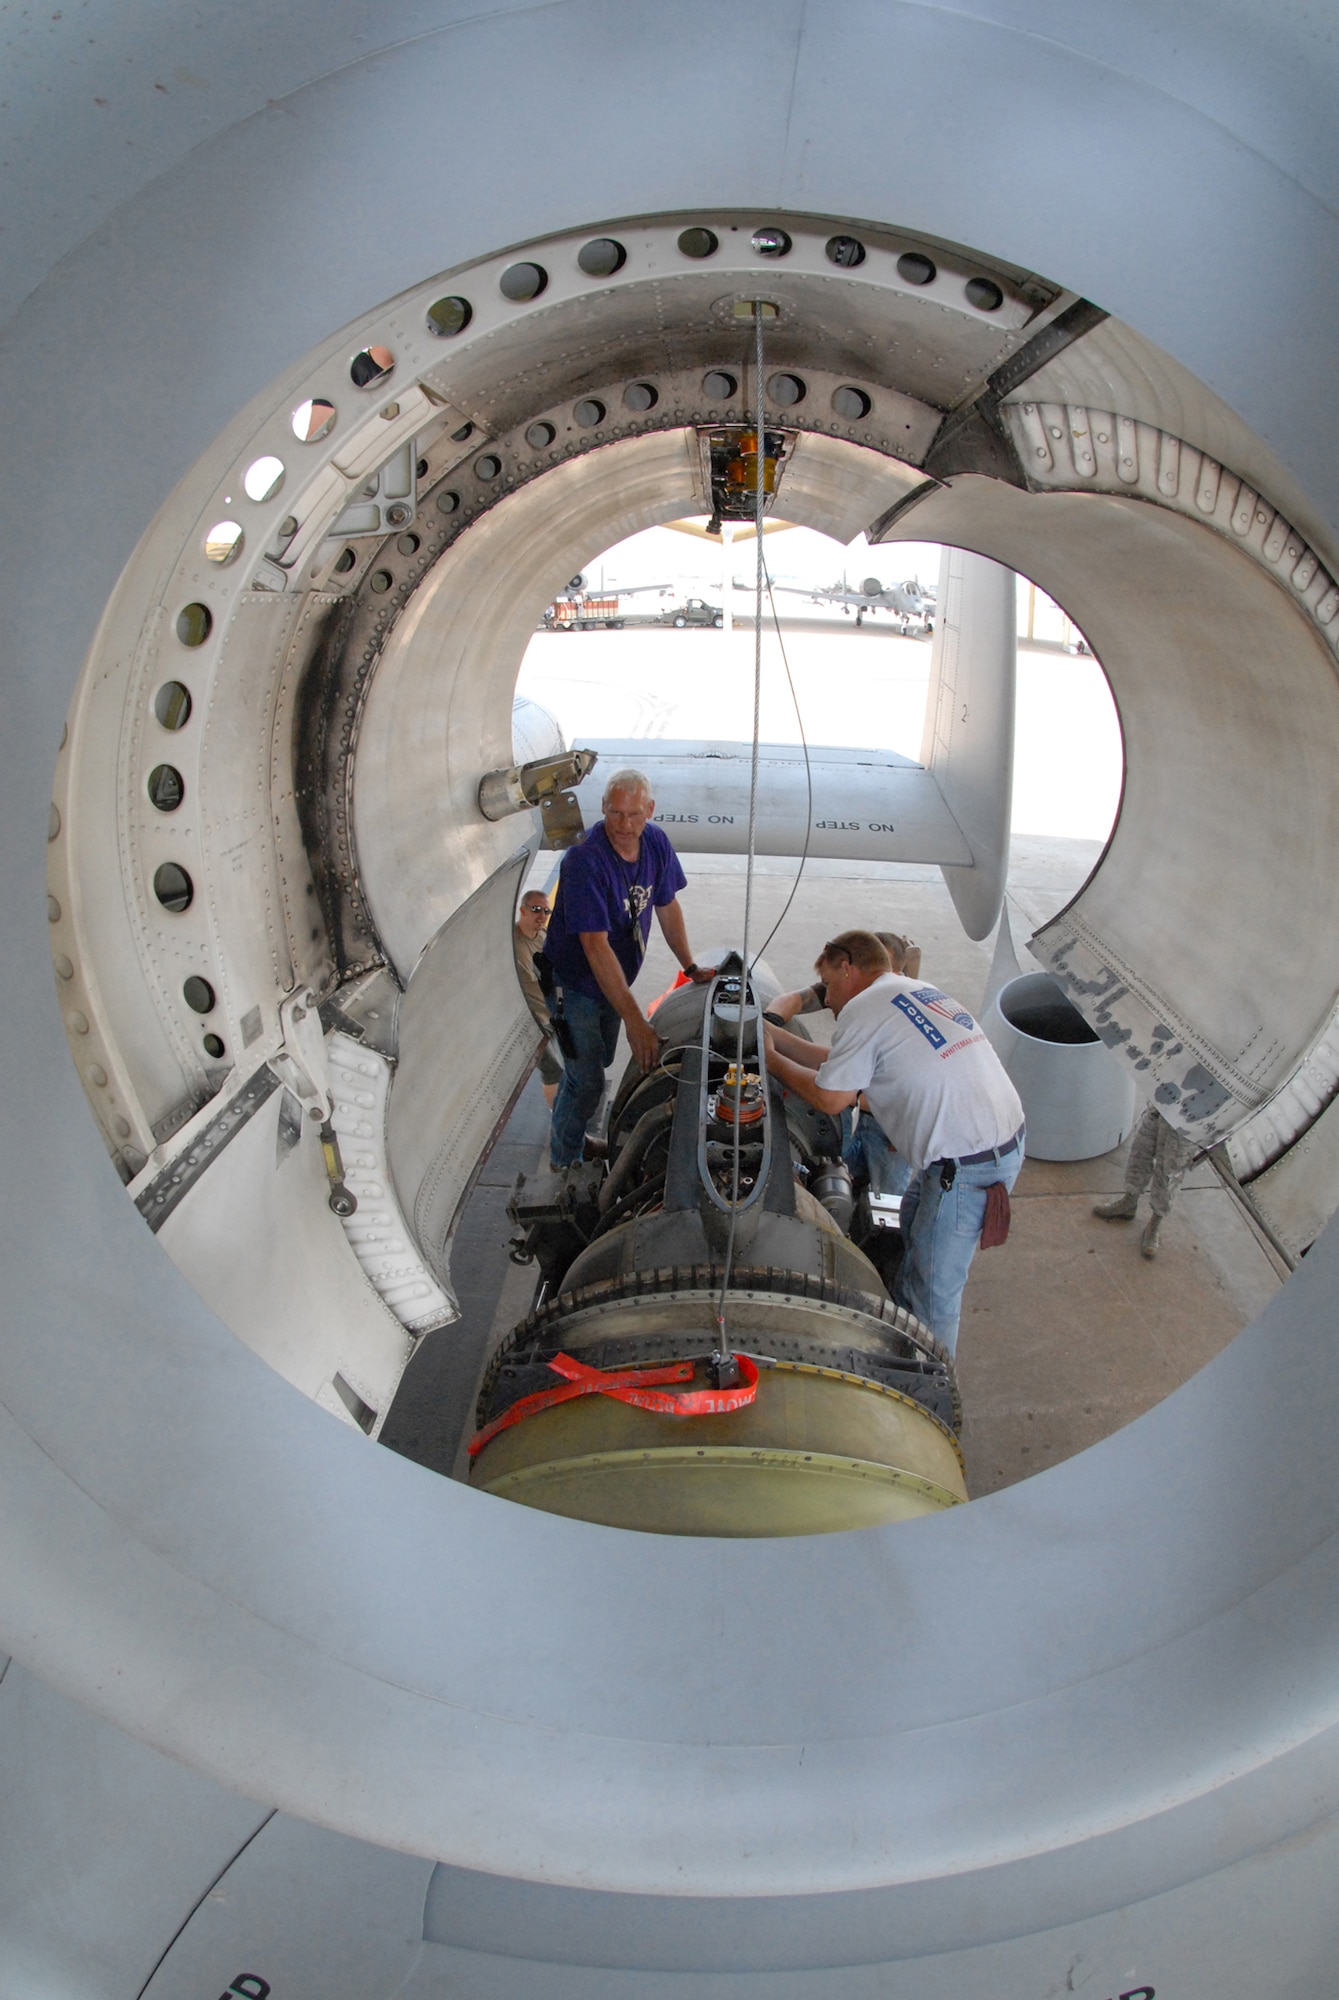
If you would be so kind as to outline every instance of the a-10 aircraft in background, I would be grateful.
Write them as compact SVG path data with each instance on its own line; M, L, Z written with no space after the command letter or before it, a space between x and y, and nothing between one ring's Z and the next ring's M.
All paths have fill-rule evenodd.
M881 610L890 613L899 623L903 634L928 637L932 634L936 600L935 589L921 585L915 578L886 586L876 577L867 577L858 589L851 589L844 576L837 584L810 588L794 585L774 584L772 589L807 597L815 604L836 604L848 615L854 609L858 627L866 614Z

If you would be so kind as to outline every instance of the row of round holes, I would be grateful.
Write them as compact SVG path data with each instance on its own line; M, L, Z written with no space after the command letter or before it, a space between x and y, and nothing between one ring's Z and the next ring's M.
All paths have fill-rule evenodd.
M283 461L272 454L265 454L254 460L243 475L242 485L247 497L260 506L277 496L287 472ZM309 398L293 410L290 425L299 442L310 443L327 436L336 421L336 407L326 398ZM246 537L242 525L230 519L217 522L206 534L204 544L205 557L218 568L230 564L241 551ZM350 377L356 387L364 389L373 387L392 371L396 362L389 349L375 344L359 351L350 363Z
M835 414L852 423L867 417L873 401L865 391L847 383L834 390L830 401ZM775 407L793 407L805 399L808 386L796 375L778 373L769 379L768 391ZM723 370L711 370L702 377L702 393L714 402L729 403L738 392L738 378ZM626 408L643 414L656 406L660 394L650 382L636 381L624 390L623 401ZM596 398L587 398L573 405L572 418L579 428L595 429L606 420L607 407ZM557 433L554 423L540 419L526 428L525 441L532 450L543 451L554 444ZM487 484L502 474L502 458L490 451L474 462L475 478ZM460 493L447 489L438 494L436 506L445 514L455 513L461 505ZM353 551L346 549L334 565L336 572L345 573L357 562ZM379 570L371 579L372 588L384 590L390 587L389 574ZM417 549L417 538L406 534L397 544L402 553L413 553L405 545L412 541Z
M193 883L187 871L174 861L160 865L152 881L158 903L175 915L185 911L193 899ZM193 709L190 693L182 682L172 679L160 686L153 703L156 720L165 730L175 733L184 727ZM177 767L163 763L152 768L145 786L151 803L162 813L174 812L180 807L185 795L184 781ZM212 618L206 606L195 602L183 608L176 621L177 635L182 644L193 647L203 644L212 629ZM199 975L190 975L182 990L188 1004L199 1014L211 1011L215 1003L214 989ZM203 1044L206 1054L216 1059L225 1053L225 1045L215 1033L206 1034Z
M194 894L193 882L188 872L176 862L165 862L158 867L153 878L154 893L161 906L172 914L182 914L191 906ZM189 975L183 985L183 997L194 1012L202 1015L211 1012L216 1004L216 995L210 983L200 975ZM202 1045L207 1056L215 1061L226 1054L226 1044L217 1033L211 1031L204 1034Z
M326 398L309 398L293 410L291 424L299 442L316 442L328 435L336 420L336 407ZM498 282L504 297L517 304L534 300L547 288L548 274L540 264L524 261L506 268ZM578 267L589 277L610 277L623 267L628 252L615 238L599 238L587 243L578 254ZM286 474L282 461L270 454L254 461L243 476L243 491L259 505L276 496ZM355 388L368 389L383 381L393 370L396 358L385 346L371 345L355 354L348 370ZM457 335L469 325L473 310L468 300L452 295L436 301L427 314L429 329L441 336ZM205 556L220 568L234 560L243 546L244 532L239 523L218 522L205 537ZM165 907L184 911L194 893L188 875L175 863L165 863L155 877L155 890ZM150 797L159 810L175 811L185 794L180 774L165 764L150 774ZM202 644L213 624L208 608L196 602L178 615L177 635L188 647ZM841 385L832 395L833 410L846 421L859 421L869 413L871 398L853 385ZM698 261L709 257L719 248L719 237L705 226L684 230L677 241L682 255ZM752 233L751 244L757 254L774 260L789 254L793 239L781 228L762 227ZM830 261L842 268L857 268L866 258L865 246L852 236L831 237L824 248ZM781 372L770 379L768 389L775 407L794 407L808 393L802 378ZM897 262L903 281L921 286L935 281L935 263L921 253L905 252ZM982 311L995 311L1004 299L1001 289L990 280L970 279L965 289L969 302ZM624 390L624 406L639 413L651 410L659 398L652 384L638 381ZM606 407L596 398L587 398L574 405L573 418L580 428L595 429L606 419ZM725 371L709 371L703 381L704 393L725 402L735 396L738 382ZM539 420L525 434L531 449L546 449L557 435L553 425ZM485 454L475 465L476 476L486 482L498 477L503 467L496 454ZM160 705L171 688L186 704L179 721L163 725L179 729L189 713L189 695L180 683L170 683L158 696ZM370 580L372 589L389 590L390 573L378 570ZM437 502L444 513L459 507L459 496L444 492ZM348 551L339 561L352 568Z
M499 291L512 303L529 303L543 294L550 280L546 268L535 261L524 261L505 268L499 279ZM585 275L602 278L616 274L626 262L627 249L614 238L599 238L587 243L578 254L577 265ZM445 295L426 310L429 330L442 337L452 337L464 331L474 317L471 301L459 295ZM939 272L932 258L921 252L907 251L897 258L897 272L904 282L921 288L934 282ZM965 281L964 294L968 303L981 312L996 312L1005 300L1002 288L990 278L974 277ZM838 235L828 239L824 249L829 260L842 269L856 268L866 260L866 248L855 236ZM719 247L719 236L707 227L685 229L677 239L681 255L698 261L713 256ZM774 261L788 255L793 241L784 229L763 226L752 233L751 246L758 255Z
M511 303L527 303L539 297L548 286L548 272L537 262L522 261L503 270L498 288ZM338 413L328 398L309 398L292 411L293 434L303 443L317 442L329 434ZM615 275L626 263L627 249L614 238L595 238L582 247L576 262L586 276L603 278ZM458 295L446 295L427 309L428 330L441 337L452 337L464 331L474 317L471 302ZM355 387L366 390L384 381L396 364L390 349L374 344L360 350L350 362L349 375ZM245 492L259 505L277 495L286 472L283 463L271 454L255 460L242 479ZM216 523L205 537L205 558L221 568L235 559L244 544L243 526L230 520ZM907 251L898 257L897 271L903 281L921 288L934 282L939 273L933 260L923 252ZM707 227L692 227L681 232L677 243L682 255L695 261L711 257L719 247L719 236ZM865 245L851 235L835 235L826 242L825 253L839 268L856 268L866 260ZM982 312L997 312L1005 297L1000 286L991 279L972 277L963 287L968 303ZM789 233L775 226L754 230L750 242L756 254L774 260L787 256L793 246ZM839 408L838 415L857 421L869 411ZM649 402L628 407L650 409L654 401ZM601 416L589 420L589 428L603 420Z
M193 901L194 887L189 873L176 862L164 862L155 872L152 885L159 904L173 914L183 914ZM243 475L243 490L255 504L265 504L278 494L287 471L282 461L270 453L255 459ZM316 397L298 406L292 413L292 429L301 442L314 442L328 434L337 417L333 403ZM154 705L157 721L173 733L184 726L192 710L189 689L175 679L159 688ZM146 788L152 804L164 813L177 810L184 799L184 782L175 766L160 763L151 771ZM227 520L216 524L205 536L205 558L222 568L238 556L245 540L242 525ZM385 347L371 346L357 353L350 366L350 378L358 388L372 387L394 369L394 357ZM175 624L179 641L189 649L201 646L212 631L213 617L206 605L195 601L180 610ZM188 1004L198 1013L210 1012L215 1004L213 988L201 976L191 975L182 990ZM225 1045L217 1033L204 1035L204 1052L216 1060L225 1054Z
M292 412L292 429L301 442L315 442L327 435L337 419L335 406L326 398L310 398ZM253 501L262 505L278 493L286 473L281 459L263 454L243 474L243 488ZM578 255L578 265L588 276L613 276L626 261L626 249L613 238L590 241ZM367 389L384 380L396 365L393 353L382 345L362 348L349 365L354 386ZM547 273L538 264L522 263L506 269L499 282L505 297L520 303L539 296L548 283ZM205 538L206 558L220 567L233 561L242 548L245 533L238 523L220 522ZM431 329L441 335L462 332L473 314L468 301L452 297L437 301L427 314ZM150 778L150 796L160 811L175 811L185 794L180 776L171 766L158 766ZM194 602L178 614L177 635L186 646L202 645L212 628L212 616L205 605ZM845 421L860 421L870 412L871 398L853 385L840 385L832 395L832 408ZM775 407L795 407L808 393L802 378L781 372L769 379L768 390ZM707 228L682 231L678 244L683 255L700 260L715 253L720 240ZM851 269L864 261L865 247L852 237L837 236L829 239L825 249L832 263ZM790 236L781 229L758 229L750 241L760 256L781 257L792 248ZM908 283L928 284L937 276L933 262L917 253L904 253L898 271ZM659 395L653 384L639 380L624 390L624 407L642 414L655 407ZM604 422L608 410L597 398L586 398L574 405L573 419L581 429L594 429ZM725 371L709 371L703 379L703 393L725 402L737 394L737 380ZM967 289L974 305L994 311L1004 295L987 280L971 280ZM548 449L557 435L554 425L542 420L530 425L525 437L532 450ZM499 477L503 466L496 454L486 454L475 463L476 478L487 482ZM381 569L370 578L371 589L387 591L393 579ZM449 492L439 495L438 506L444 512L456 511L460 496ZM356 558L346 550L335 567L351 568ZM179 683L171 683L185 699L188 715L189 696Z
M292 430L300 442L315 443L330 433L338 412L327 398L309 398L292 411ZM243 490L255 504L265 504L279 493L287 470L281 460L269 453L254 460L243 476ZM511 303L526 303L542 295L549 278L543 266L525 260L504 270L498 288ZM590 240L577 255L578 266L587 277L614 276L626 263L626 248L614 238ZM156 870L153 889L161 905L174 913L184 913L194 897L190 874L173 861ZM383 381L396 365L392 352L372 344L352 357L349 373L355 388L368 389ZM430 331L447 338L463 332L472 318L472 305L453 294L436 301L426 314ZM241 524L221 520L205 536L205 558L220 568L240 554L245 538ZM181 682L169 681L158 691L154 708L162 727L179 730L190 715L190 694ZM162 812L176 811L184 797L184 782L174 766L161 764L150 773L148 791L152 803ZM177 615L177 637L189 648L203 644L213 626L208 607L194 602ZM845 421L859 421L869 414L871 398L852 384L834 390L831 407ZM708 227L692 227L680 233L677 246L685 257L700 261L715 254L720 240ZM779 227L761 227L753 232L750 245L759 256L775 260L788 255L793 239ZM857 268L866 258L865 246L854 236L835 235L824 246L829 260L841 268ZM906 283L925 287L938 276L934 262L922 253L907 252L898 258L897 271ZM801 377L783 373L772 376L767 387L775 407L794 407L808 393ZM965 285L966 300L980 311L995 312L1003 302L1003 290L991 280L973 277ZM655 407L659 396L652 383L636 382L624 390L624 407L642 413ZM725 403L733 398L739 384L726 371L709 371L703 381L704 393ZM599 399L587 398L574 405L573 418L580 428L597 429L608 413ZM214 1004L213 988L194 975L182 990L196 1011L208 1012ZM525 438L532 449L542 450L554 443L555 427L542 420L530 426ZM495 454L487 454L474 465L478 479L496 479L503 467ZM371 589L384 592L392 586L390 573L380 569L370 579ZM221 1038L210 1033L203 1042L207 1053L217 1058L225 1052ZM460 505L458 494L439 494L438 508L449 513ZM401 552L411 553L419 547L416 536L400 537ZM339 562L352 568L350 551ZM201 994L209 996L207 1006L197 1005Z
M862 421L872 409L872 400L866 391L846 383L833 391L831 403L834 413L845 422ZM177 629L184 645L202 644L212 624L207 607L194 603L179 614ZM800 377L780 372L769 379L768 390L775 407L792 407L804 400L808 389ZM652 383L642 380L628 384L623 393L624 407L641 415L657 406L660 394ZM712 400L729 403L738 391L737 379L726 371L713 369L703 377L702 390ZM596 429L605 421L608 411L598 398L584 398L573 406L572 416L579 429ZM527 428L524 439L533 451L549 449L557 437L556 427L547 420L538 420ZM485 453L474 464L476 478L489 483L502 473L502 460L494 453ZM438 496L438 509L449 514L459 509L460 494L447 490ZM355 566L357 558L353 549L344 549L334 566L336 573L345 574ZM379 569L370 578L371 589L385 593L391 585L390 573ZM400 537L397 546L402 554L415 554L420 543L412 533ZM473 426L466 425L455 436L462 440ZM426 462L421 462L420 477L426 474Z
M193 901L194 885L189 873L177 862L165 862L154 872L153 889L159 904L172 914L183 914ZM164 683L158 690L153 703L155 718L165 730L175 733L184 727L193 709L189 690L175 678ZM162 763L153 768L146 785L151 802L161 812L177 811L184 797L184 782L175 767ZM177 634L184 645L201 645L211 629L211 616L202 604L186 606L177 619ZM193 1011L202 1015L211 1012L216 1004L215 990L202 976L190 974L183 985L183 996ZM212 1031L203 1037L204 1052L215 1061L226 1053L225 1043Z

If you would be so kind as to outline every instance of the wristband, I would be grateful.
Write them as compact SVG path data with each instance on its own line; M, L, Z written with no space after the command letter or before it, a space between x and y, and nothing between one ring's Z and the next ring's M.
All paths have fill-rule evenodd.
M695 976L699 969L695 961L684 968L685 975L691 978Z

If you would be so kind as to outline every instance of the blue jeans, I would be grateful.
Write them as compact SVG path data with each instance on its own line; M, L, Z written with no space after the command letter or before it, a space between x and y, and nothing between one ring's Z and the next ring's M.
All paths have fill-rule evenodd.
M550 1133L550 1161L556 1171L582 1160L587 1125L598 1106L604 1089L606 1070L614 1059L621 1019L607 1000L564 989L563 1016L575 1049L575 1055L564 1054L564 1070L553 1108Z
M893 1287L894 1301L920 1319L952 1354L956 1348L963 1291L984 1221L987 1188L997 1181L1012 1189L1023 1162L1022 1143L1011 1152L969 1166L959 1164L951 1191L941 1188L941 1162L933 1162L915 1178L902 1203L901 1228L906 1250Z
M905 1157L893 1148L872 1114L862 1111L854 1132L848 1132L849 1111L842 1114L844 1144L841 1156L858 1184L863 1178L872 1194L904 1195L914 1177Z

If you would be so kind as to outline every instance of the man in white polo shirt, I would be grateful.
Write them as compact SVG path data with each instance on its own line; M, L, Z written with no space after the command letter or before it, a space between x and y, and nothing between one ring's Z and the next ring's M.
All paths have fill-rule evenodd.
M956 1344L963 1288L991 1206L994 1221L1007 1228L1007 1198L1023 1160L1023 1111L1018 1095L975 1019L954 1000L921 980L891 974L887 952L873 933L848 930L826 944L814 967L839 1026L830 1050L774 1028L767 1035L768 1064L779 1081L818 1109L836 1115L864 1093L876 1120L915 1176L902 1202L904 1257L894 1288L895 1302L915 1314L952 1353Z

